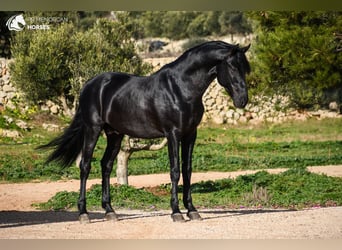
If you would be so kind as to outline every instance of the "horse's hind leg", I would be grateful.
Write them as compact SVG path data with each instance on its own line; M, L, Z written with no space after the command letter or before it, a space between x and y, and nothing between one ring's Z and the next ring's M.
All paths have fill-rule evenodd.
M175 135L171 135L167 137L168 139L168 149L170 164L170 169L171 185L172 183L171 190L171 204L172 214L171 216L174 222L183 222L185 221L181 213L179 208L178 193L178 184L180 176L180 172L179 151L179 141Z
M190 190L191 185L192 163L192 154L196 138L196 130L194 133L184 138L181 143L182 151L182 166L183 188L183 203L185 207L188 211L187 216L192 220L201 220L201 217L194 206L192 202L191 189Z
M86 183L91 167L91 161L93 153L97 140L102 128L97 126L89 127L90 126L85 126L84 140L82 152L82 156L80 164L80 194L78 203L79 215L80 213L79 219L81 223L86 223L90 222L88 213L86 207Z
M122 139L124 135L118 135L107 129L105 131L107 138L107 146L103 157L101 161L102 175L102 206L105 210L106 216L104 217L108 220L114 220L114 221L118 219L111 205L110 188L110 176L113 166L114 161L120 149Z

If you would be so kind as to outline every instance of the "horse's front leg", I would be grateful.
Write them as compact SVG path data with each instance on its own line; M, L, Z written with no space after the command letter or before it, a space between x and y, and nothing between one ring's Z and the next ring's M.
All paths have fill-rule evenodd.
M178 191L178 184L180 177L180 172L179 151L179 145L180 143L178 138L173 134L174 135L168 136L168 149L170 165L171 189L171 202L172 214L171 216L174 222L185 222L184 218L181 213L179 208Z
M195 132L186 137L181 141L182 153L182 166L183 188L183 202L185 207L188 211L187 216L192 220L201 220L201 217L194 206L192 202L191 190L191 186L192 164L192 155L195 142L197 134L197 130Z

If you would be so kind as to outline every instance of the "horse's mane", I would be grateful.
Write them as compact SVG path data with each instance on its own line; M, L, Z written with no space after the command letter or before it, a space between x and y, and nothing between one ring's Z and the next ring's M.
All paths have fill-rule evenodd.
M160 70L171 67L174 65L178 64L181 61L185 60L190 55L204 49L206 47L208 47L208 49L227 48L232 48L237 46L235 45L229 44L225 42L221 41L210 41L200 44L188 49L184 52L176 59L174 61L164 65L164 66L160 68L157 72Z
M187 59L189 55L191 55L207 48L208 50L213 49L220 49L218 48L225 49L235 49L239 50L239 45L230 44L222 41L210 41L200 44L188 49L175 60L174 61L164 65L164 66L160 68L157 72L163 69L172 67L174 65L178 64L179 62ZM246 73L250 73L250 65L244 53L237 53L237 59L239 64L242 65L243 69Z

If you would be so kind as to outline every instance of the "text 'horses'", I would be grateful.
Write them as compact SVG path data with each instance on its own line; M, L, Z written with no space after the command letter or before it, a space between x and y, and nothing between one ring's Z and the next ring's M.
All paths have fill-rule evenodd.
M188 50L173 62L163 66L160 70L149 76L137 76L124 73L109 72L98 75L86 83L81 92L78 109L71 124L62 135L41 148L54 148L47 161L56 161L63 166L70 166L76 159L78 155L82 153L80 165L80 195L78 203L78 207L80 214L80 221L90 221L86 208L86 183L90 170L93 151L101 131L104 131L107 137L107 146L101 162L102 172L102 206L105 210L107 219L116 220L117 216L111 206L110 189L109 182L114 160L119 152L122 139L125 134L132 137L145 138L167 137L168 141L171 183L171 199L172 217L174 221L185 221L179 209L178 190L178 184L180 177L180 169L182 169L183 186L183 202L190 220L202 219L192 203L190 184L192 169L192 155L198 127L205 109L202 103L202 97L211 82L216 78L229 94L233 100L234 105L239 108L243 108L248 102L248 96L245 75L251 70L245 54L249 46L241 48L237 45L233 45L220 41L213 41L204 43Z

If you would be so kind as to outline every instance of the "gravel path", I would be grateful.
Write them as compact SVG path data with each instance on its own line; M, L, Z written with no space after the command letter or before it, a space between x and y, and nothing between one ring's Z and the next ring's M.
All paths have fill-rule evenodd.
M170 211L147 212L138 210L117 210L120 220L116 222L103 221L103 211L93 212L89 215L92 220L90 224L82 225L77 220L78 212L56 212L35 210L31 207L32 203L45 201L57 192L62 190L77 191L80 183L76 180L66 181L14 184L0 184L0 239L13 238L77 239L81 238L102 239L342 239L342 207L319 208L297 211L270 209L253 210L249 209L228 210L212 209L199 210L204 220L200 221L188 221L184 223L172 223L170 216ZM147 176L129 176L130 185L138 187L154 186L169 182L169 174L158 174ZM193 183L202 180L214 180L228 177L233 178L242 174L252 173L255 171L244 171L225 173L218 172L200 173L193 173ZM342 176L342 166L309 167L312 172L323 173L333 176ZM275 169L269 171L275 174L286 170L285 169ZM89 180L88 187L95 183L100 183L100 180Z

